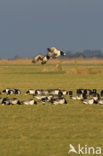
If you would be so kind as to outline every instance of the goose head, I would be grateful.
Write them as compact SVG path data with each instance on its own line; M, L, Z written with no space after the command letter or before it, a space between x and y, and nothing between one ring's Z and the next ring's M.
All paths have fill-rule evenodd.
M67 54L62 50L60 50L60 52L61 56L65 56Z

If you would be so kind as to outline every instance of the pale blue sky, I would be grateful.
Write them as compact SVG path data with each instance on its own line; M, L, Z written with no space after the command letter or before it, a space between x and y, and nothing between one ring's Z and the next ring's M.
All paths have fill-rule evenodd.
M75 51L87 49L99 49L103 51L103 0L0 0L0 57L7 58L7 57L12 58L16 55L23 57L32 57L39 53L46 53L46 48L51 46L55 46L58 48L62 48L65 50L70 50Z

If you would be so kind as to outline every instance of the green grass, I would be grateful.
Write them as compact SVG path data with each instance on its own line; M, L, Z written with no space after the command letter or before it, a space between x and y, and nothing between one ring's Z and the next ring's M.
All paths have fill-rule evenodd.
M74 101L70 100L68 96L66 96L68 103L67 105L60 105L54 106L48 103L44 105L38 102L38 105L30 106L0 106L0 156L68 156L69 144L73 144L76 148L78 144L92 146L96 147L97 146L103 147L103 106L98 105L88 106L84 105L79 101ZM41 89L58 88L75 91L78 88L96 88L100 92L101 89L103 89L103 75L90 74L84 75L80 74L76 75L70 75L63 72L42 72L42 69L46 67L42 66L31 66L33 65L25 66L19 65L14 66L8 65L10 66L5 66L1 65L0 68L0 88L1 90L8 87L12 87L19 88L22 92L22 94L17 96L20 100L31 98L31 96L26 96L25 94L26 90L31 89L29 88ZM70 67L65 67L69 70ZM0 95L4 97L7 95ZM73 156L76 154L70 154Z

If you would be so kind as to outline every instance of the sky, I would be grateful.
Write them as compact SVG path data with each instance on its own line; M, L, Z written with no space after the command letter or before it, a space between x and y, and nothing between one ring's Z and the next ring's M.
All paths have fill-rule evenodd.
M0 58L13 58L14 56L25 57L33 57L39 53L43 54L47 54L47 48L55 45L58 49L61 48L65 51L67 50L74 51L81 51L85 49L97 50L98 49L103 51L103 0L0 0Z

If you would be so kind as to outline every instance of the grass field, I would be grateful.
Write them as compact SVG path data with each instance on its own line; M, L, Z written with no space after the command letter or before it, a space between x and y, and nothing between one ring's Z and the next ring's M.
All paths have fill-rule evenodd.
M81 101L74 101L70 100L68 96L66 96L68 103L67 105L59 105L55 106L48 103L44 105L38 102L38 105L30 106L0 106L0 156L68 156L69 144L73 144L77 148L77 144L99 147L103 148L103 106L98 105L86 106L88 105L83 105ZM62 70L61 67L57 67L57 71L51 69L56 69L56 65L48 65L44 66L38 65L12 65L0 65L0 90L10 87L18 88L22 91L22 95L14 96L21 100L31 98L31 96L26 96L25 91L31 88L40 89L58 88L75 91L78 88L96 88L99 92L103 87L103 74L87 73L86 74L78 73L68 74L68 72L63 72L66 70L70 70L75 67L71 65L62 65ZM102 66L94 66L88 66L88 68L98 69L102 69ZM0 95L4 97L6 95ZM76 154L70 154L73 156Z

